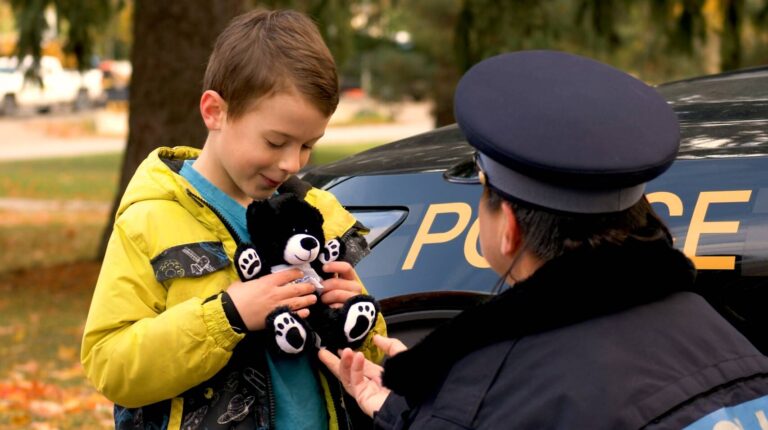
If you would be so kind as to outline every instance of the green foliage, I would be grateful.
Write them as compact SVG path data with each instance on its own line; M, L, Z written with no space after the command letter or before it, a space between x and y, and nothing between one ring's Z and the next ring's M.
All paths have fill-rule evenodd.
M434 64L429 63L426 56L417 51L404 49L392 45L387 46L381 46L366 54L367 64L371 74L371 82L370 95L385 102L394 102L401 101L405 96L417 100L423 99L428 95L429 81L434 72Z
M65 53L73 55L77 61L78 68L82 70L89 68L98 32L102 31L112 15L123 6L123 0L10 0L14 12L19 33L19 39L17 45L17 55L21 58L30 54L35 60L35 70L39 66L38 62L42 52L43 35L50 28L46 18L46 11L51 10L55 11L57 19L57 29L65 35L66 41L63 47Z
M343 64L353 51L353 33L350 25L352 5L356 0L250 0L251 7L263 7L271 9L294 9L304 12L315 20L322 35L338 64Z
M320 165L329 163L366 150L386 142L368 142L356 144L334 144L329 142L319 144L313 151L311 155L310 162L311 165Z

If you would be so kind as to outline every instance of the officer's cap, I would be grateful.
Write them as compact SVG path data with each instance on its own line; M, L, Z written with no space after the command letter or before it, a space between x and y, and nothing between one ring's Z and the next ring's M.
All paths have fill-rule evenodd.
M522 51L489 58L472 67L461 79L455 93L455 115L459 126L470 144L478 150L478 161L489 186L507 197L544 208L573 213L600 213L620 211L630 207L642 197L645 183L664 172L675 159L679 145L679 126L676 116L663 97L651 87L624 72L588 58L555 51Z

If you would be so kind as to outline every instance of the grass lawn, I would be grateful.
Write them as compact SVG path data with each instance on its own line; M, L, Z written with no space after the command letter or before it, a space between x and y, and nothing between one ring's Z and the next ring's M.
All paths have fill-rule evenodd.
M109 154L78 157L0 162L0 197L72 200L110 201L116 191L122 154Z
M42 199L100 201L111 202L117 187L120 165L122 157L120 154L109 154L64 158L0 162L0 197ZM312 154L310 162L313 165L325 164L373 147L382 143L344 144L323 143Z

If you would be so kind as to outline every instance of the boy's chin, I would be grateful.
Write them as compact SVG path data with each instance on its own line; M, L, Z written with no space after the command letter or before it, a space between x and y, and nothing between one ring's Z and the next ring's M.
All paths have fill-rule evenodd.
M264 187L254 191L248 195L252 200L263 200L272 197L276 192L278 187Z

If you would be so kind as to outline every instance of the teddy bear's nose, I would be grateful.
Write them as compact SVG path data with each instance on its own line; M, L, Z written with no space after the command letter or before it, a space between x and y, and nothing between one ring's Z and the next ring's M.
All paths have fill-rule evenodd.
M303 249L307 250L311 250L317 247L318 243L316 239L312 237L306 237L301 240L300 244Z

